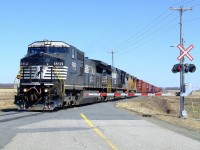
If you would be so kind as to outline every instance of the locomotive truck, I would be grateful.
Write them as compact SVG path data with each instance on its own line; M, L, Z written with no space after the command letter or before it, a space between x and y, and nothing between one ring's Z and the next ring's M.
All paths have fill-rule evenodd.
M14 103L22 109L53 110L62 107L92 103L100 101L105 101L113 98L120 94L112 94L113 93L135 93L140 87L139 85L142 81L122 70L114 67L100 60L96 60L85 57L85 53L73 46L62 41L51 41L46 40L42 41L38 41L34 42L28 46L27 55L20 60L20 70L17 79L19 79L19 84L17 87L17 92ZM144 89L150 89L145 92L158 92L160 89L150 84L147 85L149 86ZM100 96L96 96L97 93L101 93ZM111 93L111 95L107 94Z

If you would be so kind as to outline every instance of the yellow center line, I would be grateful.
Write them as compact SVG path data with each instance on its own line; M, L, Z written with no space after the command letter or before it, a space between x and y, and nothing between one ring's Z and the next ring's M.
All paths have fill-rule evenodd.
M93 123L82 113L81 112L81 116L90 127L92 127L92 128L97 134L99 136L105 141L106 141L109 147L113 150L118 150L118 148L108 139L106 137L99 129L95 127Z

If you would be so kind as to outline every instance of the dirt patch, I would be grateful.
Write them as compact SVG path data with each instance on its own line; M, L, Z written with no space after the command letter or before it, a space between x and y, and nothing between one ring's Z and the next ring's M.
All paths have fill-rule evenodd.
M188 114L188 118L186 119L180 119L179 116L179 101L180 97L140 97L132 99L132 101L124 102L119 102L117 103L117 107L121 107L138 113L145 117L153 117L170 123L176 125L190 129L200 132L200 92L196 92L191 95L192 96L185 97L185 110L186 110Z

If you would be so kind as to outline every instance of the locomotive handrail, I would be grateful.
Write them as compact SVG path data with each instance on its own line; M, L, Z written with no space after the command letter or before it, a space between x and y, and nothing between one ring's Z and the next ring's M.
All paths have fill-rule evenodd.
M56 73L57 76L58 76L58 80L60 81L60 89L62 89L61 93L62 93L62 96L64 96L64 93L65 93L65 87L64 84L65 84L65 80L64 79L62 79L60 70L55 66L52 67L55 68L57 70L53 72ZM63 84L63 85L62 85ZM62 87L63 86L63 87Z
M111 92L112 90L112 85L111 80L113 79L107 78L107 92Z

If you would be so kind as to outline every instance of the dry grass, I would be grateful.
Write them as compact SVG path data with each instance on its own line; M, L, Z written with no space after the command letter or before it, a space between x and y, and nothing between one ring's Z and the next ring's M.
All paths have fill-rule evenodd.
M16 107L14 104L14 97L15 93L14 89L0 89L0 109L5 108L11 108Z
M185 98L185 110L187 111L188 115L188 119L180 119L179 116L179 97L142 97L134 98L133 101L125 102L121 102L117 103L117 107L122 107L131 110L140 114L143 116L150 117L154 117L171 123L177 125L191 129L196 130L200 132L200 121L195 120L200 118L200 92L196 92L192 95Z

